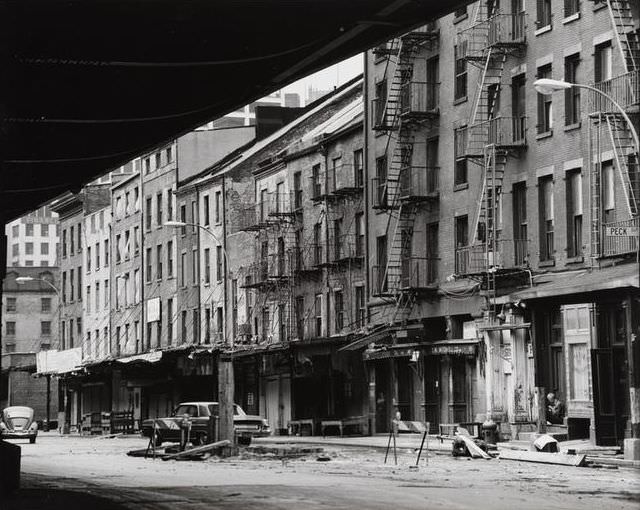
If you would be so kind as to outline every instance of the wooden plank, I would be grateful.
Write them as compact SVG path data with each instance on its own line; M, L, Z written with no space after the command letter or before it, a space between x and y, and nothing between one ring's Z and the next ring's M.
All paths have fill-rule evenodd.
M474 441L469 437L462 435L458 434L456 437L462 440L465 444L468 450L472 457L472 458L476 458L491 459L492 457L476 445Z
M163 457L163 460L169 460L201 453L204 453L222 446L230 445L232 443L228 440L222 440L216 442L193 448L174 454L168 455Z
M579 466L583 465L586 455L571 455L559 453L552 453L525 451L504 450L500 452L500 459L509 460L513 460L529 462L549 464L553 464Z

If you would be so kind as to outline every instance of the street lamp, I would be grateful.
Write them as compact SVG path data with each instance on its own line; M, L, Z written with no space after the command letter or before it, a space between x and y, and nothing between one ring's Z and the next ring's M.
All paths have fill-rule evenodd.
M48 279L25 276L15 278L15 282L19 285L23 285L30 282L44 282L56 292L58 300L58 318L57 322L58 336L58 342L61 342L60 333L60 308L62 303L60 290L52 283ZM51 374L46 374L47 389L46 406L46 422L42 429L45 431L49 431L50 415L50 402L51 398L50 393L50 386Z
M235 435L233 419L234 415L234 375L233 362L232 358L227 358L222 355L218 355L218 373L219 429L219 439L228 439L233 446L235 443ZM218 244L221 248L225 260L224 273L223 293L224 307L224 343L227 344L227 312L226 277L228 265L228 256L223 243L220 240L209 228L195 223L176 221L171 220L165 222L163 226L178 228L182 228L188 226L196 227L208 233ZM233 346L233 337L229 345Z
M557 80L544 78L536 80L533 84L536 91L544 95L549 95L556 91L564 90L572 88L581 88L589 90L598 94L605 98L609 101L616 107L627 123L632 134L634 141L636 153L640 153L640 141L636 129L622 106L615 101L611 96L596 88L588 85L568 82L561 80Z
M596 93L608 100L615 106L626 122L632 135L634 142L636 155L640 155L640 143L638 135L634 125L622 106L614 100L611 96L600 90L592 86L545 78L536 80L533 84L534 88L541 94L548 95L556 91L569 89L574 87L586 89ZM630 382L630 397L631 421L632 433L631 438L625 439L625 451L640 451L640 415L638 411L640 408L640 388L634 387L635 376L634 371L638 369L635 366L634 360L630 358L628 365L628 379ZM627 449L626 441L631 441L634 445ZM633 349L628 350L632 353Z

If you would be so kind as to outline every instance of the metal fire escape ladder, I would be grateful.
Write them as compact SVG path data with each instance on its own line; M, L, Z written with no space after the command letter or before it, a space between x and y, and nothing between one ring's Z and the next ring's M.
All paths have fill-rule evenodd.
M635 26L630 4L629 0L610 0L607 2L608 10L612 23L615 28L615 35L617 44L620 49L627 73L638 70L640 61L640 36Z
M629 214L633 217L638 216L638 208L637 195L639 180L638 155L634 146L634 141L626 122L622 116L616 113L605 113L604 117L606 121L607 129L614 150L614 154L617 170L625 191L624 195Z

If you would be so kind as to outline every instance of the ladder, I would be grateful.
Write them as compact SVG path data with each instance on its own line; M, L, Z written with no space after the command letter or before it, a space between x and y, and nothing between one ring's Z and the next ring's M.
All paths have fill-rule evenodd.
M640 66L640 36L634 22L630 0L609 0L607 4L610 17L615 30L617 44L620 49L627 73L638 70Z

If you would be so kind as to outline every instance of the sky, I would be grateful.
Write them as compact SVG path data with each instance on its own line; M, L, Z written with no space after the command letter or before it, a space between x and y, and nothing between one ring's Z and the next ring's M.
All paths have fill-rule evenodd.
M284 92L297 92L304 104L307 97L307 90L310 85L315 89L326 90L331 90L335 87L343 84L359 74L363 72L363 54L355 55L355 56L327 68L291 84L283 89Z

